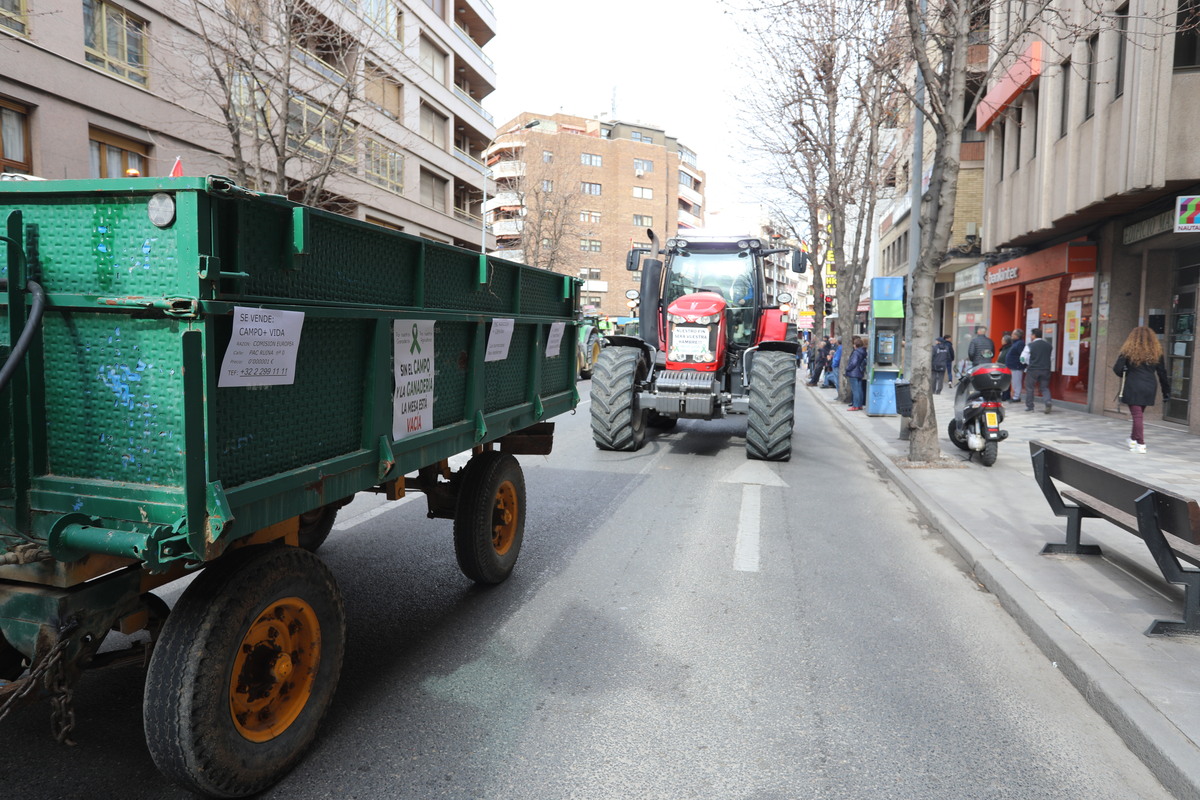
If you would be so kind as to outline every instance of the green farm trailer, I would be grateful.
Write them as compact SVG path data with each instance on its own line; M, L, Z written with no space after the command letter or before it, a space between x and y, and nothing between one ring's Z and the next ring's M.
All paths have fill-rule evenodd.
M143 714L149 752L162 772L194 792L221 797L252 795L275 782L300 759L330 705L343 663L345 623L341 592L315 551L332 528L337 509L364 490L395 500L414 490L426 494L429 516L452 519L456 558L465 576L484 585L502 582L514 567L524 532L525 488L516 454L549 453L555 416L576 407L578 280L440 244L240 188L224 178L0 182L0 721L19 701L49 698L56 737L65 742L72 733L71 696L82 670L112 660L113 652L97 652L109 631L150 632ZM194 571L199 573L170 610L152 591ZM451 471L448 458L469 451L467 466Z

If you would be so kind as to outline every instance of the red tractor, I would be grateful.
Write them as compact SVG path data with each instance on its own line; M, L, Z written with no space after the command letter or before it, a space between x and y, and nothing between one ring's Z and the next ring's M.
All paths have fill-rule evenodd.
M762 240L752 237L715 237L684 231L663 246L650 230L651 250L636 248L628 254L627 269L642 270L641 291L631 290L628 297L640 300L640 336L612 335L597 361L591 384L591 417L593 437L599 449L633 451L643 445L647 427L670 430L678 419L714 419L730 414L748 414L746 449L749 458L784 462L791 456L797 341L785 341L790 295L783 293L770 302L765 299L765 257L790 252L792 272L805 272L805 254L788 248L765 248Z

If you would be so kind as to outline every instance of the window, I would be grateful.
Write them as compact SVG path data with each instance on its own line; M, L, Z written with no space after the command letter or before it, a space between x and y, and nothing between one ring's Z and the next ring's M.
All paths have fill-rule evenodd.
M1070 84L1072 76L1072 70L1070 58L1061 63L1061 89L1060 130L1059 134L1060 138L1066 136L1069 130L1070 106Z
M652 160L635 158L633 162L635 173L643 173L652 172L654 169L654 163Z
M229 78L230 111L239 122L241 129L253 135L258 131L268 129L267 111L269 107L264 93L251 75L243 72L232 71Z
M127 175L129 170L136 170L138 175L146 175L146 158L148 151L147 145L96 129L90 129L89 134L90 158L90 178L119 178Z
M553 192L553 181L549 179L543 179L541 183L541 190L546 193Z
M601 252L601 241L594 239L581 239L580 250L587 252Z
M1085 111L1084 118L1089 119L1094 116L1097 85L1098 34L1094 34L1086 41L1087 57L1085 95Z
M653 143L653 138L650 134L645 134L639 131L632 131L630 135L631 140L639 142Z
M398 193L403 192L403 174L404 156L390 145L375 139L367 139L364 146L364 161L363 165L365 177L369 182Z
M343 119L339 125L338 113L301 96L293 96L288 107L288 121L287 130L289 147L301 149L316 157L333 156L336 160L346 163L353 163L355 158L354 148L356 129L353 124Z
M448 184L447 180L422 169L420 177L420 198L423 205L444 213L446 209L446 193Z
M296 45L294 53L297 59L311 69L340 86L345 83L354 63L350 52L354 41L349 34L329 19L301 3L297 3L292 6L289 32Z
M148 86L148 74L146 53L147 23L105 0L83 0L84 20L85 58L88 62L139 85Z
M685 163L698 168L697 159L696 154L685 147L679 145L679 153L681 160Z
M1038 134L1038 95L1036 91L1026 91L1024 98L1023 122L1027 131L1028 141L1028 158L1032 159L1037 156Z
M445 11L445 5L444 0L424 0L425 4L429 7L440 17L444 17Z
M584 210L580 212L580 222L589 223L595 223L597 224L601 222L601 212L595 211Z
M32 173L28 111L27 107L0 98L0 172L13 172L27 174Z
M423 137L441 149L446 149L446 130L448 118L426 103L422 103L420 110L420 132Z
M1023 107L1022 103L1017 103L1012 108L1010 117L1007 122L1007 137L1014 143L1011 152L1011 169L1014 173L1019 169L1021 161L1021 150L1023 127Z
M1127 55L1127 45L1129 14L1129 7L1127 3L1115 11L1115 28L1117 36L1117 47L1114 82L1114 99L1123 95L1125 83L1125 71Z
M602 156L597 154L583 153L581 155L581 164L585 166L602 166Z
M444 84L446 79L446 66L447 58L446 54L434 45L429 39L422 35L419 44L419 61L421 68L436 79L440 83Z
M601 270L598 268L581 268L579 271L579 278L585 281L597 281L602 280Z
M640 227L653 227L653 217L649 215L634 214L633 217L633 225Z
M601 307L603 300L602 296L594 295L581 295L580 301L582 307L586 310L595 310Z
M0 25L21 34L28 34L26 0L0 0Z
M602 185L598 183L582 182L581 185L581 193L599 196L601 193Z
M641 187L635 186L633 189L633 197L641 199L653 199L653 189L650 187Z
M553 159L554 155L552 151L543 151L542 157L544 163L553 163Z
M1179 0L1177 16L1177 29L1175 37L1175 48L1173 65L1175 69L1184 69L1200 67L1200 0Z
M401 85L377 65L368 62L364 77L364 96L366 101L393 119L400 119L402 115L402 92Z
M401 13L395 5L395 0L357 0L360 15L377 29L387 35L396 39L401 39L400 22L402 18Z

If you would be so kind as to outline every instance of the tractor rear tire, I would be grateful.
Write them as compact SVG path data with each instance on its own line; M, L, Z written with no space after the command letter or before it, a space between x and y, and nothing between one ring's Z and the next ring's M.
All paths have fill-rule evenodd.
M645 378L647 367L640 348L611 346L602 350L596 364L591 387L591 425L595 444L600 450L621 451L636 451L644 444L648 414L639 404L637 386Z
M146 678L143 708L146 742L155 765L168 777L189 790L210 797L242 797L264 791L294 767L313 740L333 697L342 668L345 646L345 614L341 595L328 568L313 554L301 548L269 545L245 548L227 555L204 570L179 598L155 645Z
M786 461L790 459L794 416L795 382L795 360L793 354L777 351L759 351L754 354L750 372L749 401L749 418L746 439L747 458L771 461Z

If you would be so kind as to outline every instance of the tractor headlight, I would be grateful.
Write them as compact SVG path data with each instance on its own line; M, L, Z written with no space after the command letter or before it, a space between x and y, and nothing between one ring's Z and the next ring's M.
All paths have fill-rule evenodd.
M710 325L719 322L721 316L719 313L700 317L696 321L697 323L703 325Z
M675 324L684 324L688 321L683 317L678 315L672 314L668 314L668 321Z

